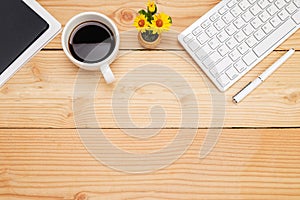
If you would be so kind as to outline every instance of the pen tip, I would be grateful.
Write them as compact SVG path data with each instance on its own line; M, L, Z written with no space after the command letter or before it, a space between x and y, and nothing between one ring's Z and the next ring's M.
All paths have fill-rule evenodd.
M237 104L238 103L234 97L233 100L232 98L233 103Z

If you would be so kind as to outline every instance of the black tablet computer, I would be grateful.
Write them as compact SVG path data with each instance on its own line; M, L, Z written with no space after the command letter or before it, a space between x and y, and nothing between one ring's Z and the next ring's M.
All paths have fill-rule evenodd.
M60 23L56 20L43 8L34 0L2 0L0 3L0 71L0 87L23 65L42 48L53 38L58 34L61 28Z

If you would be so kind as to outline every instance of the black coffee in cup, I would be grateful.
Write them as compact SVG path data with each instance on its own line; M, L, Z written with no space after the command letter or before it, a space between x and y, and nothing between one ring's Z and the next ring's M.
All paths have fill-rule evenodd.
M89 21L81 24L76 27L72 32L70 36L68 44L70 52L75 59L81 62L88 63L97 63L102 61L109 57L114 50L116 43L114 35L112 31L104 24L100 22L94 21Z

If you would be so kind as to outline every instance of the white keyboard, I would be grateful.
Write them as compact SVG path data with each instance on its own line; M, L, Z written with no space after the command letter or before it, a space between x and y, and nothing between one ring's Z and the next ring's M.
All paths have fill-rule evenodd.
M181 33L178 37L179 41L191 56L217 87L221 91L225 91L283 42L294 33L298 30L300 22L300 0L223 0L197 21Z

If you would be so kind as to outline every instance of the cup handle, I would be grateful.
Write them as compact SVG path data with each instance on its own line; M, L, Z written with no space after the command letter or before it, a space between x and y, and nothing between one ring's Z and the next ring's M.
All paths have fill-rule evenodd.
M102 66L101 65L100 69L107 84L110 84L114 82L115 80L114 74L113 73L109 65L107 64L106 64Z

